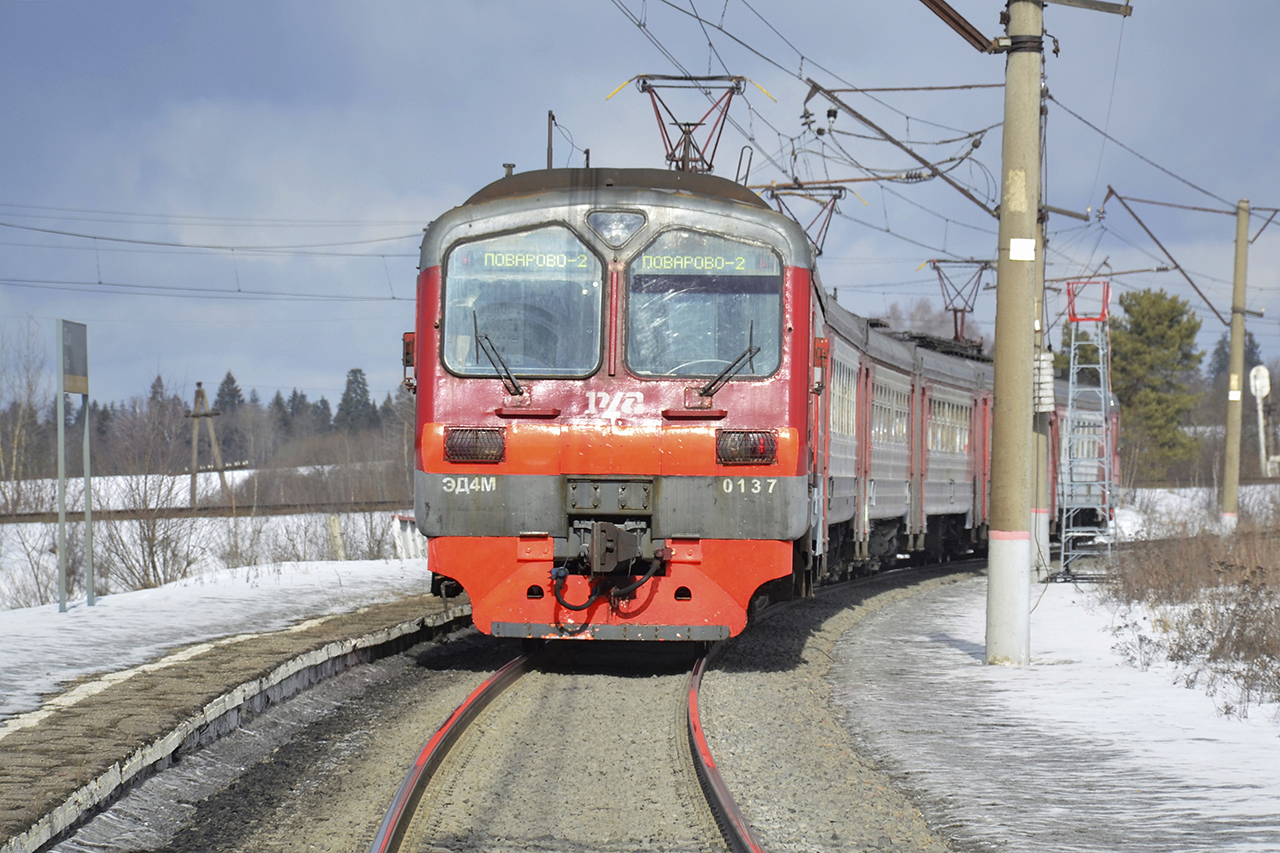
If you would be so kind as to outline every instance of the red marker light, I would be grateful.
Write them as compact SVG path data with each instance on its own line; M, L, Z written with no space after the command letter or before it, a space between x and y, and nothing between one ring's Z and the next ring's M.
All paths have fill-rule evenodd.
M724 465L751 465L774 464L777 459L777 432L771 431L716 430L716 445L717 463Z
M495 463L502 462L505 457L505 430L490 428L445 428L445 459L450 462Z

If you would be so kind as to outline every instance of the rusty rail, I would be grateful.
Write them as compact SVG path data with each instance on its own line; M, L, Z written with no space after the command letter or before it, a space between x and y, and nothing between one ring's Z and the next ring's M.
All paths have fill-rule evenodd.
M205 505L193 507L157 507L141 509L93 509L94 521L148 520L155 519L244 517L314 514L379 512L403 510L412 505L412 497L405 500L390 500L293 504ZM20 513L0 514L0 524L57 523L58 511L41 511ZM74 522L83 519L83 509L68 510L68 520Z

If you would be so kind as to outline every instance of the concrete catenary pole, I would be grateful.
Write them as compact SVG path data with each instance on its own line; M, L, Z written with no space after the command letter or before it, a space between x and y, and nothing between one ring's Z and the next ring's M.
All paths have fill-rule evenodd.
M1035 470L1032 518L1034 579L1041 581L1047 580L1052 572L1050 561L1050 440L1050 412L1043 410L1037 399L1033 414L1034 454ZM1035 294L1035 333L1033 341L1037 371L1052 369L1040 363L1042 359L1051 362L1052 356L1048 349L1048 333L1045 308L1045 255L1047 241L1044 217L1040 219L1038 230ZM1037 386L1041 377L1037 376Z
M1241 199L1238 203L1237 210L1232 309L1230 329L1230 347L1228 397L1226 415L1226 426L1221 523L1224 532L1232 532L1237 525L1242 409L1242 390L1244 366L1244 328L1248 241L1249 201Z
M1032 405L1037 231L1040 195L1040 124L1043 12L1040 0L1010 0L1008 7L1006 77L997 276L997 309L995 337L993 447L999 449L992 460L989 566L985 659L988 664L1025 665L1030 662L1029 598L1032 557L1031 523L1033 454Z

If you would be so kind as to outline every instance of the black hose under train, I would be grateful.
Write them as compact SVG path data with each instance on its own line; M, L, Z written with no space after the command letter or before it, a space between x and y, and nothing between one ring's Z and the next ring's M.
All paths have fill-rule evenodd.
M580 605L571 604L563 597L564 586L569 572L563 566L553 570L553 593L558 603L567 610L578 612L586 610L602 596L601 586L594 586L590 595L586 602ZM612 598L617 598L632 594L639 589L656 575L661 566L661 560L656 560L651 561L648 571L637 580L627 586L609 591Z
M587 609L598 600L601 594L598 587L593 587L591 594L585 603L577 605L567 602L563 595L563 588L568 575L567 569L560 567L553 570L553 593L558 603L567 610L574 611L583 611Z

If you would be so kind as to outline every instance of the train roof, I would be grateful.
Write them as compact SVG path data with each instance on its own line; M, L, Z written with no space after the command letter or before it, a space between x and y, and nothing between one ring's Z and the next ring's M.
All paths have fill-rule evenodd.
M566 168L524 172L504 177L484 187L465 201L466 206L500 199L551 191L589 191L607 188L632 188L687 193L723 198L767 209L771 209L755 192L736 182L709 174L658 169Z
M833 298L825 294L824 305L826 321L831 328L874 359L939 380L967 384L979 381L990 375L991 365L986 357L968 350L960 350L940 344L940 339L921 335L897 334L878 327L875 322L854 314L838 304Z
M585 220L593 208L645 210L645 243L661 230L676 226L729 234L739 239L774 246L786 265L813 268L813 248L803 229L790 218L778 212L745 186L713 175L654 169L600 169L537 170L503 177L476 192L465 202L439 216L425 231L420 253L421 270L441 263L449 245L482 233L530 229L555 221L566 224L603 256L619 257L618 247L607 246Z

